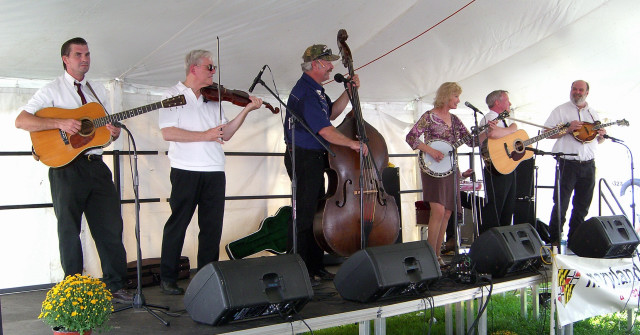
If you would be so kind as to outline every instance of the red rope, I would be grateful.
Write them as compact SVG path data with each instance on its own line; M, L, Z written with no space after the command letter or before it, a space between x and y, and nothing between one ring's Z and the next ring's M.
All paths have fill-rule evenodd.
M440 21L421 33L407 41L389 51L378 57L359 67L353 71L356 71L365 67L375 62L388 55L409 43L415 40L444 22L460 12L473 3L476 0L473 0L468 3L456 11ZM322 85L330 83L335 80L331 80Z

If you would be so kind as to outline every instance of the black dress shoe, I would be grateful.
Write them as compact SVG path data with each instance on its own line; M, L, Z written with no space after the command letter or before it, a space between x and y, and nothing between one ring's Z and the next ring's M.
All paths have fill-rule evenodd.
M114 303L133 303L133 295L124 289L120 289L112 293L112 300L110 300Z
M184 289L177 286L176 282L171 282L161 281L161 284L160 284L162 292L165 294L172 295L180 295L184 294Z
M328 271L324 268L319 268L321 269L317 269L313 272L313 276L315 276L322 280L326 280L329 281L334 279L336 275Z

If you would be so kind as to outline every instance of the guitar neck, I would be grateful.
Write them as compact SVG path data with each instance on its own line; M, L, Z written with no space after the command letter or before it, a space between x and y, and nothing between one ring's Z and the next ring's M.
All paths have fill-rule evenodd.
M454 149L456 149L469 140L474 136L473 132L471 132L457 141L452 145ZM509 112L505 111L501 113L500 113L498 117L492 120L494 120L499 121L504 119L509 116ZM489 127L489 123L488 122L483 125L479 127L478 128L477 132L478 134L485 130L485 129Z
M566 123L566 124L551 130L543 133L537 136L531 138L523 142L524 146L527 146L531 144L546 138L553 136L562 132L565 132L569 125L569 123Z
M156 102L151 104L150 104L114 114L108 115L94 120L95 127L101 127L107 124L111 123L115 121L119 121L123 120L152 111L159 109L163 107L163 102Z
M595 130L617 124L620 124L620 121L617 121L608 123L604 124L600 124L596 125L591 129Z

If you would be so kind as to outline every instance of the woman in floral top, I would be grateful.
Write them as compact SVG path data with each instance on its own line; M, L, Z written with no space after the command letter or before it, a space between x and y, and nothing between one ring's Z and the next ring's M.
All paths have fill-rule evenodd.
M434 102L434 109L425 112L407 135L406 140L411 147L422 151L429 155L438 162L446 157L443 153L425 144L420 138L424 133L425 140L438 139L453 143L470 133L458 117L450 113L450 109L456 109L460 100L461 88L456 82L446 82L439 87ZM441 266L446 266L441 257L441 248L449 219L456 203L454 196L459 195L459 186L454 188L454 173L442 178L432 177L421 171L423 196L423 201L428 202L430 206L430 216L428 224L428 243L434 250ZM467 170L462 176L466 177L471 174L471 170ZM470 139L466 144L471 147L472 143Z

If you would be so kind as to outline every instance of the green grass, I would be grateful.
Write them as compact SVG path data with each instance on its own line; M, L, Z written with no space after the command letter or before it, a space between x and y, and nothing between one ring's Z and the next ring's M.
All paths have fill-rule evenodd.
M497 335L510 335L549 334L549 309L541 307L543 314L538 320L531 315L531 308L529 308L529 317L525 318L520 315L520 300L519 291L497 294L492 297L486 310L488 334ZM627 320L627 313L623 312L596 317L581 321L574 324L574 335L620 335L633 334L640 335L640 317L635 317L634 327L630 332L626 332ZM388 318L386 324L387 334L393 335L400 334L428 334L428 322L431 312L427 309L426 316L424 311L410 313ZM317 335L353 335L358 334L358 324L352 324L343 326L312 331ZM430 334L445 334L445 328L444 307L434 308L435 323L432 325Z

